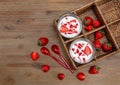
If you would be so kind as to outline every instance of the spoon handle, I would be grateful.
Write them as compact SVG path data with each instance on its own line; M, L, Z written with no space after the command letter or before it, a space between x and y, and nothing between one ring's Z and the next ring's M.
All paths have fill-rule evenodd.
M52 55L49 56L58 63L63 67L67 69L69 68L62 62L58 59L56 58Z
M58 56L61 58L61 59L71 72L72 74L74 71L67 62L65 58L61 55Z

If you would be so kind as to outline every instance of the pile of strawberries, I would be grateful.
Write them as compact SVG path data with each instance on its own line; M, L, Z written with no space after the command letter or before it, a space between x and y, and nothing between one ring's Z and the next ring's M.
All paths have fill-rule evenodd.
M93 20L90 16L86 16L83 22L85 26L86 31L90 31L94 29L95 28L97 28L101 26L101 22L98 20Z
M40 37L38 40L38 44L39 46L43 46L47 45L49 41L48 38L44 37ZM99 70L100 68L94 65L95 66L91 66L88 72L90 74L98 74L99 72ZM79 72L78 74L77 72L76 78L80 80L81 81L85 80L86 76L83 72ZM33 61L34 61L38 60L39 56L38 52L31 52L30 56ZM45 64L44 63L41 67L41 70L46 73L47 71L48 73L51 68L49 65ZM58 72L57 77L59 80L63 80L65 78L65 74L63 73L59 73Z
M93 43L96 48L97 49L101 49L105 52L111 51L112 50L112 46L111 43L107 42L103 43L100 42L100 39L104 37L105 33L104 30L102 30L95 32L94 36L95 35ZM101 24L100 20L93 20L90 16L86 16L83 22L85 26L85 30L87 31L91 31L91 30L99 28L101 25Z

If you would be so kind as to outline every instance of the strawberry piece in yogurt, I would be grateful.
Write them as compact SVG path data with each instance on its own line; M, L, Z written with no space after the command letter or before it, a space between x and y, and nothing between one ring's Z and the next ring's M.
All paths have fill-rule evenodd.
M83 52L88 56L92 53L90 47L88 46L86 46Z

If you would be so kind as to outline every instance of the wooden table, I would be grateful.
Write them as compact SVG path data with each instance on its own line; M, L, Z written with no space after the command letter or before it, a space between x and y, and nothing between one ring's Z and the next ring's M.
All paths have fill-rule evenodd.
M65 84L72 85L120 85L120 53L119 53L108 58L97 63L95 64L101 67L100 73L97 75L92 75L88 74L89 66L85 68L78 70L76 73L72 74L67 70L65 69L55 62L50 58L41 54L39 50L41 48L37 46L37 42L38 38L44 36L44 37L48 37L50 41L48 45L47 46L49 49L52 44L57 44L62 47L55 30L54 31L53 24L53 19L54 19L59 15L67 11L76 9L91 2L95 0L0 0L0 85L57 85L67 85ZM38 51L40 55L40 58L36 61L32 61L29 55L32 51ZM87 75L85 81L80 81L75 77L77 72L83 72ZM48 64L52 67L51 68L49 72L45 73L41 71L40 66L43 64ZM65 79L61 81L57 79L57 74L61 72L65 74ZM65 55L62 49L62 53L65 57Z

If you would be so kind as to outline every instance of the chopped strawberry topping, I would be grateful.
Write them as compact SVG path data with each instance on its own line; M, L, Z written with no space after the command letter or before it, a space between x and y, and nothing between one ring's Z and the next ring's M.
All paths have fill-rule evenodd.
M79 53L79 50L77 48L76 53Z
M86 62L86 60L87 59L83 58L83 61Z
M76 22L75 18L74 20L71 20L71 22Z
M70 28L73 28L73 25L71 23Z
M68 22L66 23L70 25L70 22Z
M76 49L72 48L72 52L73 51Z
M83 47L82 46L79 42L78 47L79 48Z
M82 54L82 52L80 52L79 55L80 57Z

